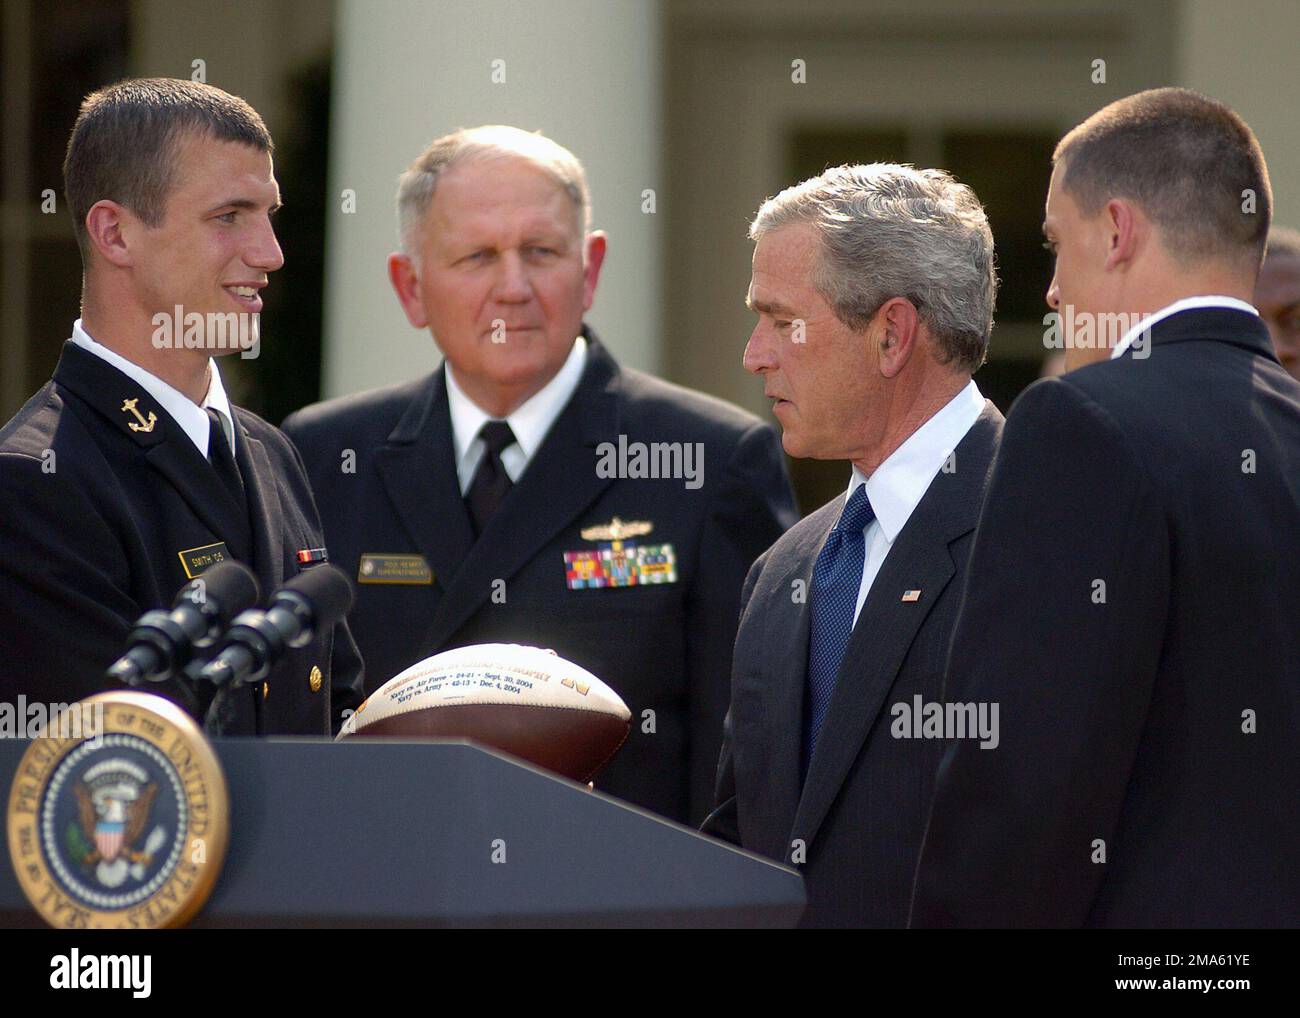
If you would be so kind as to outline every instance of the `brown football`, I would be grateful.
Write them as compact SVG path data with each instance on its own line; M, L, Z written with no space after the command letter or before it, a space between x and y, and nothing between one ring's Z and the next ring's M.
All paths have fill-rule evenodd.
M620 697L594 674L546 649L516 644L482 644L445 651L413 665L372 693L345 723L338 737L464 738L504 752L577 781L590 782L627 739L632 715Z

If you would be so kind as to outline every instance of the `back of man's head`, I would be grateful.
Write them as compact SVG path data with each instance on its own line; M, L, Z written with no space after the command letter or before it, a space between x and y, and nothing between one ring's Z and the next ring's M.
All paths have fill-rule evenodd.
M84 268L90 269L90 245L85 226L87 213L94 204L107 198L125 207L149 227L161 224L174 179L181 142L188 136L202 136L244 144L265 152L273 151L272 140L259 114L245 101L211 85L181 79L145 78L124 80L85 97L68 144L63 168L65 196L71 211Z
M1054 162L1063 167L1061 184L1084 216L1092 217L1112 198L1126 199L1136 204L1159 230L1167 255L1186 269L1216 262L1258 271L1270 225L1272 197L1266 164L1258 142L1248 125L1227 105L1185 88L1159 88L1129 96L1108 105L1068 133L1055 149Z

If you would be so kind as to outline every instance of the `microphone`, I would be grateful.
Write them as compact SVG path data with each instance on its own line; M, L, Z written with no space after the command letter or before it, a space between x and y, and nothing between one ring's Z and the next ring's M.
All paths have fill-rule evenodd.
M344 617L353 603L353 591L347 575L333 565L322 564L300 574L281 587L273 596L267 610L249 609L235 618L217 653L197 674L219 686L233 688L265 678L272 666L288 649L304 646Z
M152 610L141 616L128 636L128 650L106 672L106 678L133 686L167 680L189 663L195 650L213 646L234 617L257 602L260 592L256 578L247 567L236 561L228 560L215 565L188 583L178 592L171 611Z

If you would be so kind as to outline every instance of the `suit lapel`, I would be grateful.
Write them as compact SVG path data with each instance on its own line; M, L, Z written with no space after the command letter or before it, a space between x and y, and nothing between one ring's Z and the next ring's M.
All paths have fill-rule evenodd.
M66 387L139 446L147 462L165 476L203 524L226 543L234 558L249 561L249 527L237 502L180 426L141 386L107 362L69 341L65 345L54 375L55 382Z
M440 646L492 596L494 580L508 580L592 503L614 479L596 476L597 444L615 439L619 429L618 401L619 375L617 365L595 341L589 339L588 359L580 383L516 484L455 572L434 614L429 638L431 646ZM468 529L468 517L457 487L455 492L460 514ZM558 576L564 565L558 553L554 565ZM446 469L454 484L456 474L454 462Z
M810 764L791 835L810 842L854 763L924 619L955 572L948 548L948 539L936 533L921 520L910 519L891 550L873 584L847 648L823 728ZM904 589L921 589L923 600L906 604L899 599Z
M423 398L414 400L390 436L387 444L376 451L376 467L403 527L433 570L435 581L445 592L474 540L469 517L460 493L447 399L444 369L439 369L428 381ZM374 547L374 552L386 552L392 549Z
M796 812L792 836L811 843L877 720L905 657L928 614L957 571L948 546L975 528L1001 417L987 400L985 409L955 450L956 471L938 473L898 536L875 579L850 640ZM921 590L921 598L913 603L900 600L906 590Z
M185 499L194 512L216 536L226 543L233 557L243 562L251 564L250 528L243 511L217 475L211 464L204 459L186 435L173 425L167 439L149 449L145 455L151 465L165 475Z
M790 618L789 626L779 623L768 628L769 639L764 651L765 668L760 672L759 694L764 704L760 714L763 731L757 735L763 744L774 747L766 773L750 775L738 782L738 787L757 789L752 813L767 820L755 848L773 858L787 858L790 850L788 839L799 801L800 762L810 622L808 596L815 561L843 505L841 498L821 526L810 530L807 539L791 547L789 553L795 569L781 581L761 610L778 619ZM806 596L800 601L793 601L796 580Z
M253 565L264 593L267 597L285 582L284 549L285 520L276 481L276 476L263 443L250 435L240 423L240 439L237 445L237 460L249 499L249 511L252 525Z

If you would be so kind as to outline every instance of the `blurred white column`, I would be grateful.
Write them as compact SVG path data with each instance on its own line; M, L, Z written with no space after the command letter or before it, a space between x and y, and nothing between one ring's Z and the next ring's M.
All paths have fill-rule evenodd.
M1296 57L1296 45L1300 30L1300 6L1290 0L1261 0L1229 5L1216 0L1184 0L1178 47L1179 83L1228 103L1247 121L1260 141L1269 168L1275 203L1274 222L1300 229L1300 132L1297 128L1296 102L1300 94L1300 63Z
M439 359L430 334L410 328L387 282L385 261L396 245L394 196L398 175L431 139L459 127L498 122L540 131L574 151L587 168L593 203L593 226L609 233L609 252L589 322L623 363L651 370L659 369L659 215L642 213L644 190L660 191L660 6L657 0L553 0L527 4L514 0L339 0L336 12L322 393L331 397L426 374ZM355 193L355 213L344 212L344 191Z

